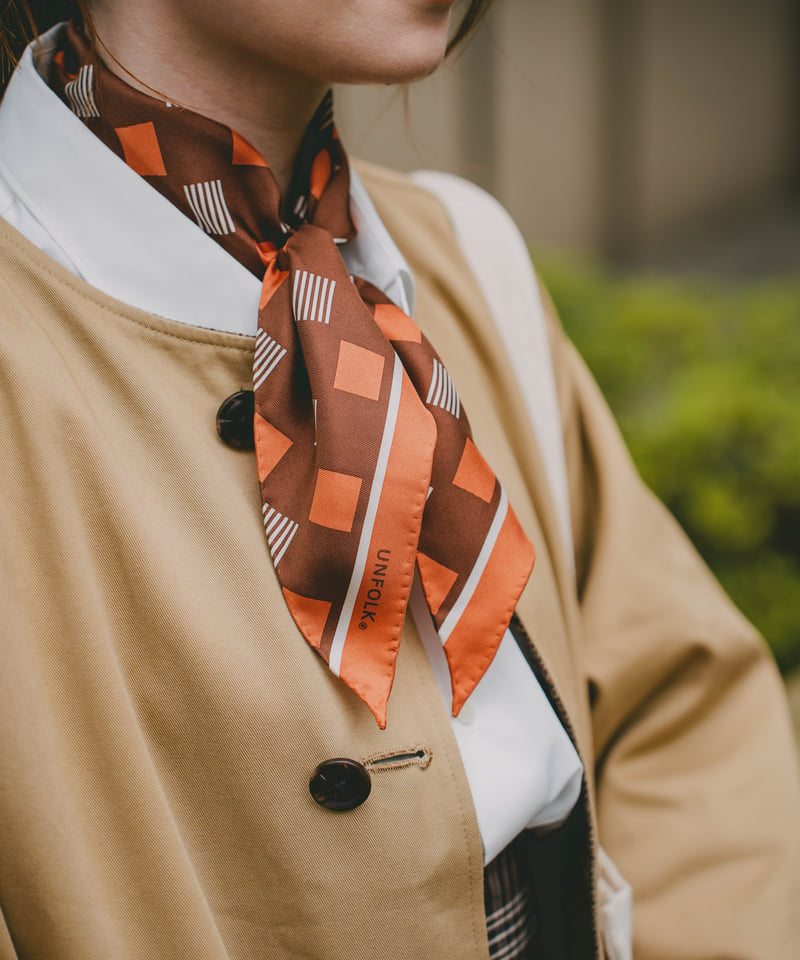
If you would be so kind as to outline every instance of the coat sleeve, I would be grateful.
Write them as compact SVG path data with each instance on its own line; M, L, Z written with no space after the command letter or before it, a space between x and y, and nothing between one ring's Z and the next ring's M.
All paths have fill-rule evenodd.
M0 960L17 960L17 955L3 914L0 911Z
M727 598L672 517L641 482L597 386L559 327L550 305L551 339L565 439L583 636L582 642L592 709L600 841L633 887L635 960L791 960L800 951L800 787L795 746L781 679L762 641Z

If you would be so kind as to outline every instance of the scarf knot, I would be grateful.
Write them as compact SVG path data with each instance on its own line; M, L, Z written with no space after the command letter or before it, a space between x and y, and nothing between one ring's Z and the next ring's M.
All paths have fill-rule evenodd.
M356 235L349 208L349 166L334 124L331 92L326 93L304 135L286 204L265 159L232 128L135 91L92 57L85 39L73 23L54 59L51 83L70 108L125 162L262 281L253 369L255 456L268 549L289 611L307 642L364 702L384 728L400 638L413 581L418 578L449 663L456 715L493 659L533 565L534 552L492 470L477 449L458 391L441 358L413 320L366 279L350 276L338 248Z

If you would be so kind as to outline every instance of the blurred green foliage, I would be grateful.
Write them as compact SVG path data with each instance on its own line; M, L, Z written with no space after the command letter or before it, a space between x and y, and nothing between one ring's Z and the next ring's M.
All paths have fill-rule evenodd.
M643 477L676 516L731 596L767 638L784 672L800 665L800 279L732 287L664 278L619 277L571 259L535 255L536 264L557 305L565 327L594 372L616 416Z

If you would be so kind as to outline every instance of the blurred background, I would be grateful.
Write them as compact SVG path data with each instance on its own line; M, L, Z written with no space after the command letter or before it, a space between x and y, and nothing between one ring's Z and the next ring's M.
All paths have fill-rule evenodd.
M800 2L787 0L500 0L469 45L436 75L406 90L362 88L337 92L338 124L352 154L399 169L442 168L469 178L495 194L514 214L568 329L600 381L643 476L678 518L736 602L765 635L785 676L800 735Z

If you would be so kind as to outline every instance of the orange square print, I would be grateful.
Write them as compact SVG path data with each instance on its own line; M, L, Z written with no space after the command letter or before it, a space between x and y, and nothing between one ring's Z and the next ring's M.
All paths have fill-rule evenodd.
M369 350L347 341L341 340L334 382L334 388L373 400L377 400L380 393L384 364L384 357Z
M412 319L408 316L394 304L385 304L377 303L374 309L374 317L376 322L389 341L403 341L421 343L421 332Z
M232 130L232 165L246 165L264 167L268 167L267 163L258 151L243 137L234 130Z
M467 438L460 462L453 480L453 484L461 488L487 502L491 501L496 480L493 472L471 440Z
M143 176L165 176L167 172L163 160L155 128L153 122L147 122L124 127L116 128L116 133L122 146L126 162L134 171Z
M295 621L303 634L311 645L318 649L321 643L325 627L332 604L328 602L296 594L284 587L283 592L288 607Z
M336 472L319 469L316 485L308 520L314 523L331 529L347 532L351 530L358 503L362 482L361 478Z
M421 552L417 552L417 562L422 580L423 587L430 611L435 617L458 577L456 572L437 562Z
M264 481L291 446L293 441L278 430L257 412L254 419L254 427L257 467L260 483Z

